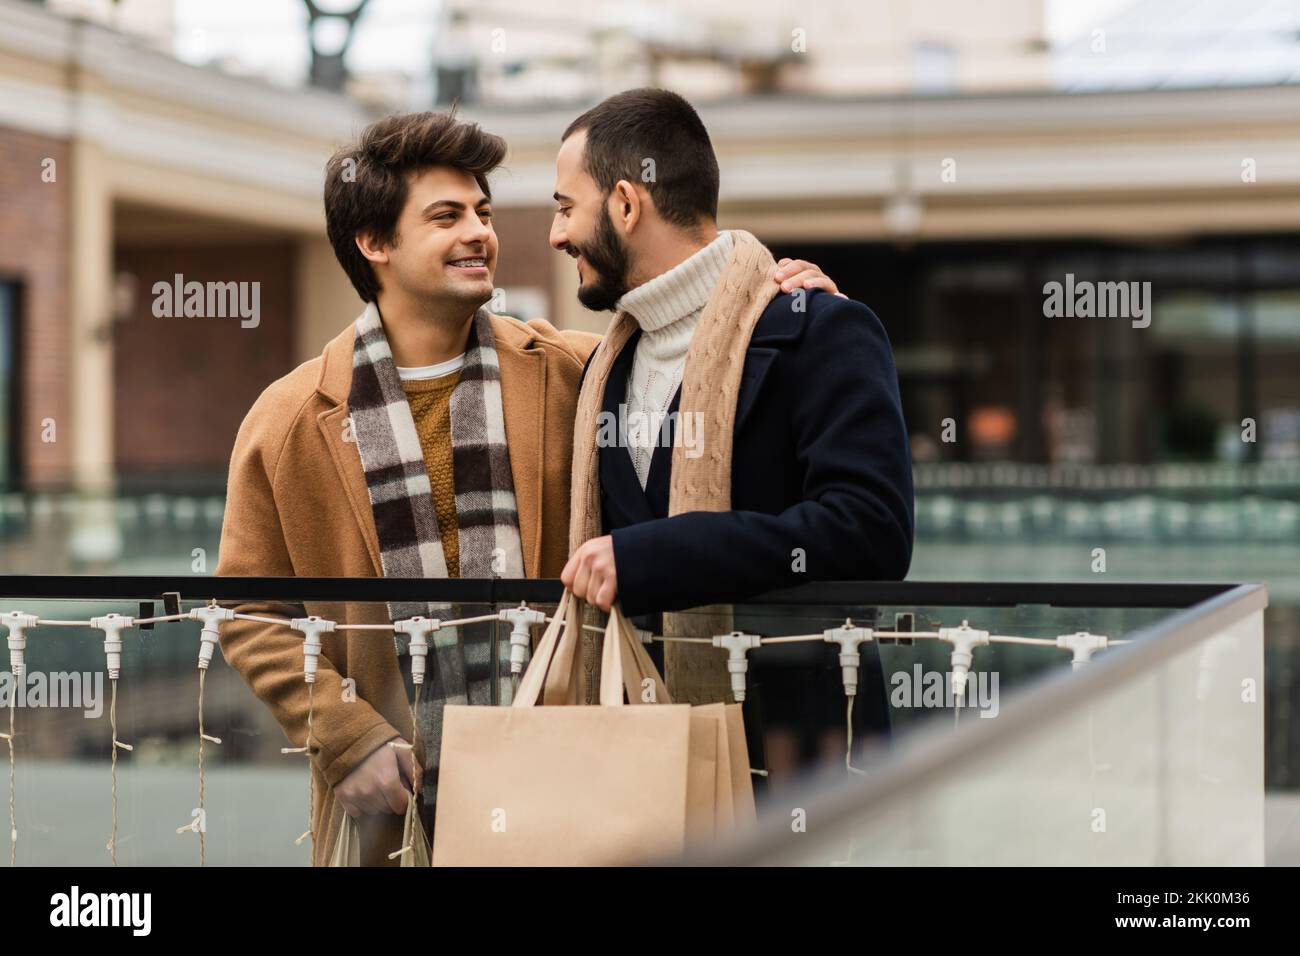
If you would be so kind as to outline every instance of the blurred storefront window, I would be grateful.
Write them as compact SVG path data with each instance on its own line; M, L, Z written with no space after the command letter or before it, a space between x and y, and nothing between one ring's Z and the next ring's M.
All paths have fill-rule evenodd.
M1093 242L860 244L780 246L780 254L813 259L835 276L844 292L867 303L882 319L894 346L904 405L919 461L1014 461L1049 464L1154 464L1162 462L1290 460L1300 456L1300 237L1280 236L1257 239L1247 237L1136 246ZM1047 315L1044 285L1069 278L1072 287L1121 285L1133 291L1127 314L1089 317ZM962 422L957 440L944 440L944 421Z

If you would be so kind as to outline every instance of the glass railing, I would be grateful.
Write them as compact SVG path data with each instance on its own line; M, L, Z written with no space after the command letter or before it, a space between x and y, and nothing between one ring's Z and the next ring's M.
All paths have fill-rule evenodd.
M739 679L760 823L751 840L725 849L736 862L1262 862L1262 589L1218 585L868 584L845 582L778 592L734 608L727 628L759 638L742 677L724 674L717 695L731 701ZM448 603L447 617L488 617L526 603L549 614L560 594L559 582L549 581L36 576L0 578L0 614L21 611L45 621L25 630L26 699L11 709L16 731L13 770L18 865L111 865L139 865L276 865L306 865L311 841L295 842L307 826L308 768L265 705L216 650L203 687L203 770L199 773L199 620L170 620L124 628L115 707L102 630L88 622L113 612L144 621L209 606L252 603L349 622L344 602L359 619L386 620L386 601ZM858 648L857 693L850 709L839 647L823 633L848 623L872 633ZM511 625L501 620L468 625L459 633L499 665L509 659ZM964 639L970 652L963 697L953 693L954 652ZM13 693L9 650L0 639L0 687ZM513 683L493 682L489 703L510 703ZM717 619L686 611L686 630L708 629ZM393 641L390 630L360 633L366 640ZM639 619L650 634L662 634L658 619ZM44 675L44 698L33 692L33 675ZM652 657L662 664L663 642L651 642ZM191 825L203 810L203 841Z
M865 774L808 782L769 802L757 831L720 852L695 855L691 861L710 864L836 865L1262 865L1265 861L1264 807L1263 614L1267 598L1261 587L1238 586L1120 632L1127 643L1096 655L1088 664L1051 668L1015 686L1003 699L995 720L967 720L955 726L934 723L898 740L891 754ZM1134 586L1125 599L1141 595L1144 586Z

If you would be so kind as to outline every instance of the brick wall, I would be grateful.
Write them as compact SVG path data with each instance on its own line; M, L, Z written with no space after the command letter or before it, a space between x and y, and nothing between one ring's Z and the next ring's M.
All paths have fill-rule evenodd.
M129 272L136 277L136 315L114 326L115 452L117 471L124 484L213 484L221 490L238 426L264 387L293 368L294 246L288 241L253 245L130 246L116 250L115 272ZM153 312L155 282L172 283L177 272L188 282L260 282L260 321L256 327L243 328L239 317L156 317Z
M18 302L19 348L15 362L19 379L15 436L11 449L20 463L19 481L35 486L58 484L67 478L72 448L70 438L70 391L67 384L70 353L68 301L68 217L70 158L65 141L0 127L0 279L18 282L21 291ZM52 417L58 426L57 442L41 442L41 421ZM55 182L42 182L42 163L47 157L54 160Z

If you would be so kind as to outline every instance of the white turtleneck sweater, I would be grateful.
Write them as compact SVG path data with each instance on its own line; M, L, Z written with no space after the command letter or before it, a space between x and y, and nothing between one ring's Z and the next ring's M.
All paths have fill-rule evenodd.
M635 353L626 391L628 450L642 488L646 487L652 456L660 440L661 427L673 397L681 383L689 346L702 312L722 276L732 251L733 239L729 232L720 231L715 239L675 267L628 292L618 301L618 307L633 317L642 331Z

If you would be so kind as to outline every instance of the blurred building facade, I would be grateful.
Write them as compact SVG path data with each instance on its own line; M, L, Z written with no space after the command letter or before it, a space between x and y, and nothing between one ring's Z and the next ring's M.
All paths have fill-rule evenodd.
M595 100L618 90L641 86L664 86L701 99L775 94L882 95L1045 88L1051 77L1042 0L997 0L982 4L957 4L942 0L865 0L799 5L779 0L713 0L706 4L684 0L644 4L598 3L569 7L562 17L522 0L450 0L440 6L442 23L435 55L440 100L477 100L502 106Z
M0 270L11 306L3 318L9 364L7 478L18 487L70 485L93 492L140 475L211 482L225 468L235 427L261 388L296 364L319 340L314 327L339 327L354 310L350 290L325 240L319 193L324 156L366 118L348 101L308 90L288 91L180 63L133 37L33 5L6 0L0 9L0 149L5 200L0 207ZM153 314L154 284L179 275L187 281L259 282L261 315L256 327L242 327L240 318L158 318Z
M1259 54L1244 79L1203 56L1201 73L1141 56L1152 19L1191 9L1175 1L1140 3L1063 50L1046 47L1042 3L1009 0L990 12L936 2L837 4L792 15L790 4L714 2L698 19L686 2L644 8L593 4L560 21L511 3L447 3L439 66L461 90L465 115L508 139L511 155L494 185L502 245L498 306L525 319L544 314L560 325L601 330L608 320L577 305L572 261L547 249L555 148L566 124L599 93L649 81L673 85L695 98L714 139L723 170L721 224L749 228L781 253L813 258L883 318L893 342L918 462L1110 466L1198 460L1239 467L1300 461L1300 73L1285 70L1285 24L1268 1L1246 5L1269 28L1247 34ZM354 100L308 88L290 89L183 63L160 49L169 5L0 2L0 358L1 474L7 488L186 489L219 495L237 424L263 386L313 354L360 309L324 237L320 193L324 160L376 114ZM258 283L261 313L255 328L235 318L156 317L154 286L183 281ZM1044 286L1064 281L1150 284L1149 322L1046 316ZM1213 52L1225 23L1194 21L1184 43Z

